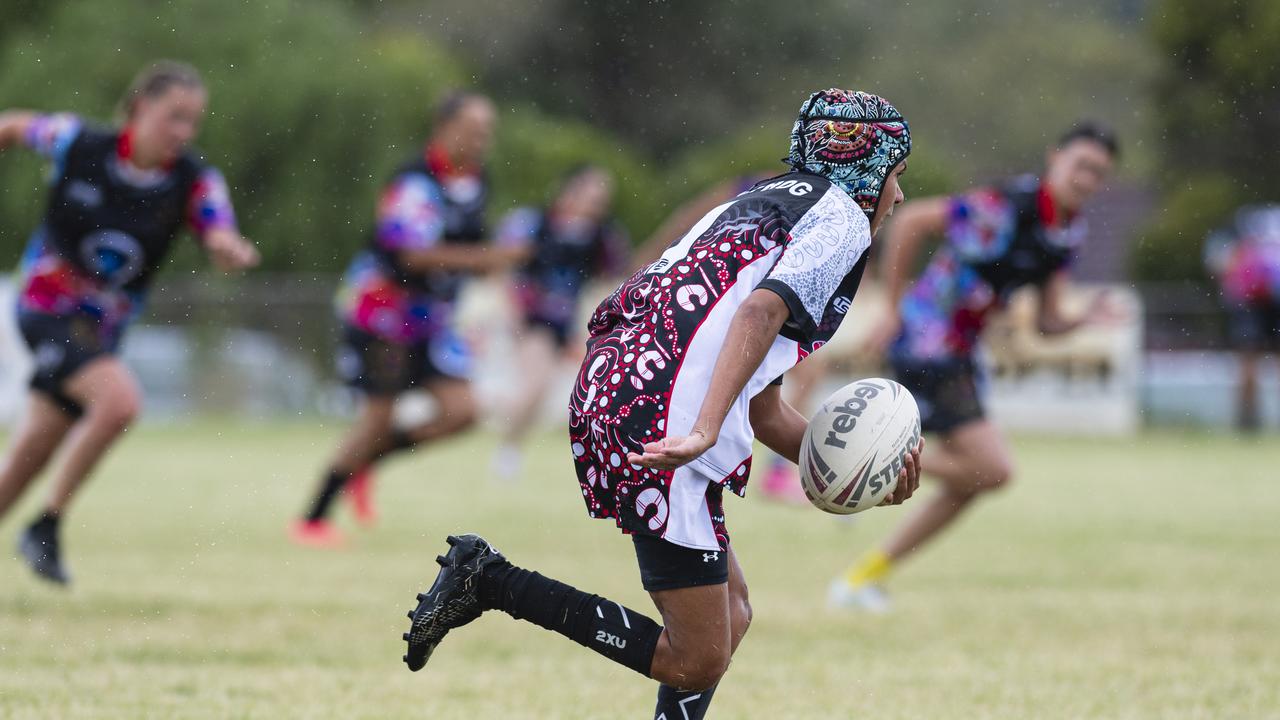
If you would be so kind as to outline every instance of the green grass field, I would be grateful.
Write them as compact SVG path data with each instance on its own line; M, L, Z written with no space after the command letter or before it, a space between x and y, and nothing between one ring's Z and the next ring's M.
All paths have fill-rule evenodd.
M400 662L406 609L436 570L432 560L450 530L481 530L516 562L639 608L652 608L640 589L630 545L609 524L587 520L560 435L546 435L531 456L525 483L504 486L486 478L492 440L483 434L393 463L381 475L382 524L335 553L303 550L285 543L285 522L300 508L339 428L309 424L276 426L208 422L189 426L144 425L109 459L70 516L66 541L76 585L69 593L40 584L7 551L43 486L0 526L0 718L649 718L655 685L553 634L493 613L450 637L423 673L410 674ZM756 620L709 713L718 718L1280 718L1280 441L1158 433L1134 440L1019 440L1020 483L976 509L960 527L894 578L895 613L884 619L831 615L822 606L825 584L852 554L879 537L906 509L876 509L847 524L810 509L773 506L752 497L727 501L730 528L751 587Z

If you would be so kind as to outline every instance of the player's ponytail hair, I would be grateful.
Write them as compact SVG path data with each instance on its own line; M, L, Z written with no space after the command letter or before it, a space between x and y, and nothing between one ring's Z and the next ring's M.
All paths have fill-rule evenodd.
M117 106L117 117L122 122L128 121L132 116L140 99L158 97L164 94L171 88L176 86L202 90L205 86L197 70L187 63L169 60L160 60L152 63L137 74L120 100Z

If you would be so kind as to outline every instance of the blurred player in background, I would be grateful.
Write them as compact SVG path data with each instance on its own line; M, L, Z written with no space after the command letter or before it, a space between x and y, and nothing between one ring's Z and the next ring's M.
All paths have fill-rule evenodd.
M1047 153L1044 177L1022 176L998 187L982 188L951 197L924 198L905 205L883 239L881 267L891 310L870 341L872 347L888 348L888 358L898 380L913 393L920 409L923 431L937 436L922 470L940 480L940 491L901 524L883 545L867 553L830 586L829 604L881 612L890 609L882 584L893 567L951 523L979 495L1006 486L1012 475L1012 458L1000 430L985 416L982 372L973 355L989 314L1003 306L1013 291L1026 285L1039 289L1038 329L1045 334L1067 333L1088 322L1116 320L1116 310L1104 294L1081 317L1065 318L1061 305L1068 286L1068 267L1086 229L1078 214L1087 200L1103 187L1116 159L1118 147L1112 132L1098 125L1082 123L1068 130ZM925 240L938 238L943 242L914 283L907 283Z
M27 414L0 466L0 517L9 509L57 450L63 452L51 494L39 517L20 534L19 553L40 577L65 585L70 579L62 560L59 526L67 507L92 470L138 414L141 400L137 381L117 355L124 331L143 309L149 287L184 224L196 236L212 262L223 270L242 270L258 263L258 251L239 234L223 176L188 146L196 136L207 106L207 92L195 68L162 60L140 72L120 104L120 127L97 127L71 114L45 114L19 110L0 113L0 150L19 143L52 161L50 200L22 261L17 324L36 361Z
M1227 309L1229 339L1232 349L1238 353L1240 373L1238 389L1237 424L1242 431L1257 431L1261 422L1257 385L1258 369L1263 353L1280 351L1280 205L1246 206L1238 210L1232 227L1211 235L1206 245L1206 261L1211 273L1219 280L1223 302Z
M873 232L903 199L897 183L911 145L906 124L895 108L876 96L839 90L816 92L804 103L792 133L789 173L767 181L706 213L654 262L633 275L597 308L590 324L591 339L570 403L571 451L589 516L612 521L632 538L642 581L667 627L621 605L514 566L478 536L453 537L435 582L412 613L406 662L413 671L422 667L448 630L465 625L486 610L497 609L556 632L660 683L655 718L701 718L752 617L746 585L725 525L722 491L745 492L754 437L796 463L807 420L785 404L774 380L827 341L840 324L860 281ZM893 502L904 502L916 486L918 450L907 455Z
M503 440L494 459L494 470L504 479L518 476L522 462L521 446L534 423L562 359L566 358L575 333L579 296L593 277L622 275L629 246L625 231L609 218L614 188L612 175L602 166L584 165L571 169L561 181L549 206L541 209L529 207L513 210L501 223L495 240L501 246L522 249L528 258L517 270L513 280L515 303L521 317L517 337L518 384L503 431Z
M422 153L401 166L379 196L374 233L368 247L357 255L348 268L336 302L343 334L337 357L338 370L347 383L363 395L356 422L343 437L305 516L293 525L290 536L298 543L316 546L337 546L343 538L327 518L333 502L345 486L353 498L358 520L371 524L374 514L370 497L371 467L387 455L459 433L473 424L478 413L469 378L472 357L453 327L454 306L467 275L507 268L520 257L517 250L492 247L485 242L485 214L489 192L484 166L491 147L496 121L496 111L490 99L468 91L449 94L436 109L433 132ZM397 397L414 387L427 391L435 402L435 416L424 424L403 431L394 427L393 414Z

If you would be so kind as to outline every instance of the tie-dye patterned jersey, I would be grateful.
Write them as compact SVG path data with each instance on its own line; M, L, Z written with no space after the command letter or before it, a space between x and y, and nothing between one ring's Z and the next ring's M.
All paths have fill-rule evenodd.
M943 243L901 302L902 331L889 352L898 360L947 360L971 354L992 310L1002 306L1012 291L1025 285L1041 285L1056 272L1068 266L1084 234L1084 223L1077 218L1063 225L1056 224L1053 203L1037 179L1023 176L1002 187L980 189L952 197Z
M419 272L405 266L400 256L403 251L425 250L447 243L475 244L484 241L484 215L488 193L486 179L480 171L454 171L429 148L425 159L417 159L403 166L384 189L378 203L374 233L369 246L355 257L346 272L335 303L339 319L347 325L392 342L407 343L427 339L449 327L463 276L455 272Z
M128 131L93 128L72 114L37 115L23 139L25 145L52 161L51 196L43 221L32 236L20 265L23 282L18 311L54 315L89 314L105 337L117 339L127 322L140 312L150 282L184 223L198 236L217 228L235 230L236 222L225 181L219 172L187 153L169 168L151 171L138 169L129 162Z
M1206 262L1220 281L1224 299L1235 305L1254 305L1280 302L1280 205L1248 206L1239 210L1230 229L1216 233L1210 237L1206 247Z

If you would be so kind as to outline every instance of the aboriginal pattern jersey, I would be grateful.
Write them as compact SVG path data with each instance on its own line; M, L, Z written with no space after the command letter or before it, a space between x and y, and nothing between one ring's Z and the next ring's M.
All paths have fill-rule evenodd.
M834 335L858 287L870 242L869 220L848 195L818 175L794 172L762 182L707 214L655 262L635 274L598 306L590 321L587 353L573 391L570 410L572 448L588 512L596 518L612 518L626 531L658 535L677 544L708 549L727 547L720 497L723 485L743 495L749 472L753 434L747 418L750 398ZM729 412L715 446L698 459L674 472L643 469L626 463L626 453L665 436L687 435L693 425L722 351L734 313L753 291L762 287L778 294L788 305L789 318Z
M1037 179L1023 176L1002 187L980 189L951 198L943 243L901 302L902 331L889 352L898 360L944 361L970 356L992 310L1002 306L1014 290L1025 285L1042 285L1056 272L1068 266L1084 234L1084 222L1075 218L1064 224L1057 224L1053 203Z
M26 145L53 161L51 189L44 220L32 236L22 261L23 287L19 297L19 311L57 315L81 314L91 316L99 333L114 339L140 310L153 277L184 224L199 236L213 229L235 229L235 220L223 176L190 154L183 154L170 168L142 171L128 162L131 154L127 132L88 126L72 115L37 115L23 139Z

